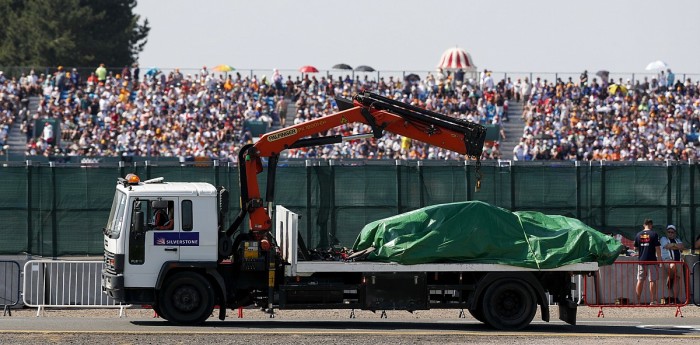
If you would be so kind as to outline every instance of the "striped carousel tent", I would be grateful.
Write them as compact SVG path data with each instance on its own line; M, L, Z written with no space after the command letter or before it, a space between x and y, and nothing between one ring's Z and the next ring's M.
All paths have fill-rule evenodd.
M466 71L476 71L476 67L470 54L462 48L455 47L447 50L442 54L440 61L437 67L448 70L449 69L462 69Z

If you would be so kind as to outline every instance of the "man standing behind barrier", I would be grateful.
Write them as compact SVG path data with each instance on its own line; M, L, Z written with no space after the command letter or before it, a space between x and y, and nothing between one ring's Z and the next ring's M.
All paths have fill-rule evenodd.
M634 244L639 254L639 261L644 263L639 264L637 278L636 293L637 303L641 305L641 295L643 288L643 281L648 278L650 290L651 300L650 304L653 305L657 304L657 287L656 282L658 279L658 265L650 263L658 260L661 256L661 248L658 234L652 230L653 222L651 219L645 219L644 224L644 229L636 235Z
M685 249L681 239L677 237L677 231L675 225L668 225L666 229L667 235L666 237L662 237L660 241L662 256L663 261L667 261L676 262L681 260L681 251ZM668 271L667 286L672 291L674 300L672 301L678 304L677 297L681 285L677 283L680 276L679 268L676 263L670 263L667 267Z

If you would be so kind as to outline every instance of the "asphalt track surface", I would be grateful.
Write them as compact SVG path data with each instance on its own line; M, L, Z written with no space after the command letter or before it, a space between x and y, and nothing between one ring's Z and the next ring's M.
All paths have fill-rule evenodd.
M163 320L142 312L126 317L71 317L69 313L58 315L48 311L44 316L38 317L25 313L0 318L0 344L95 344L99 343L120 344L277 344L442 344L515 344L532 343L548 345L577 344L700 344L700 319L695 312L683 318L673 316L673 311L668 309L659 317L637 317L627 314L623 317L616 317L616 313L607 311L604 318L579 318L577 326L568 325L558 320L547 323L535 319L529 327L521 331L496 331L470 318L396 320L375 318L339 319L295 319L283 318L267 319L260 315L256 318L238 319L230 316L225 322L213 318L202 326L192 327L174 326Z

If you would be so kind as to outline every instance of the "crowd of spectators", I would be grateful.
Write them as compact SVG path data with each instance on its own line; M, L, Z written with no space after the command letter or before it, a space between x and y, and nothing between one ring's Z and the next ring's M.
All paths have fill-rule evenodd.
M698 159L697 134L700 127L700 85L689 80L675 80L672 73L635 83L591 80L585 72L577 81L518 80L514 83L508 78L496 82L487 70L470 79L462 72L437 71L421 78L412 74L400 79L392 77L371 78L367 75L325 76L305 74L301 77L284 76L277 70L272 71L271 77L243 76L238 73L215 73L204 67L195 73L183 73L178 69L165 73L154 69L142 74L137 65L123 68L118 74L101 66L85 78L74 69L69 71L59 67L47 76L30 73L12 81L0 75L0 144L5 141L20 100L33 93L42 95L38 111L24 118L22 128L28 139L26 155L104 156L195 157L234 161L241 146L255 139L246 123L250 120L266 123L273 128L297 124L339 111L334 98L369 90L394 99L468 121L483 124L501 124L508 119L508 102L524 102L523 119L525 123L522 137L513 152L515 160L677 160ZM463 155L387 132L381 139L360 139L340 144L287 150L286 155L291 158L426 159L465 160ZM352 135L372 132L367 125L349 123L319 135ZM501 159L498 141L488 141L481 159ZM296 114L286 114L290 102L295 104ZM37 134L31 127L35 124L43 127ZM498 137L505 139L502 130Z
M15 77L7 77L4 72L0 70L0 155L7 154L9 147L7 144L10 131L16 119L26 117L28 97L33 94L36 95L40 93L40 89L38 86L38 76L31 75L37 79L31 80L24 73L19 80Z
M370 91L416 106L472 122L483 124L499 124L507 111L507 102L503 83L485 89L473 80L465 79L463 74L453 74L439 70L436 74L430 73L422 80L414 76L409 76L403 80L398 80L393 77L371 79L367 76L353 80L349 75L328 81L324 76L319 80L312 76L304 79L293 98L296 103L297 113L293 123L300 123L336 112L337 108L331 98L336 95L346 97L359 92ZM290 150L289 156L296 158L325 158L396 159L427 159L460 160L465 158L463 155L424 143L393 133L386 133L382 138L347 142L340 145L330 145ZM344 136L371 133L371 127L361 124L347 124L331 130L326 135L340 135ZM489 142L485 146L481 159L490 159L501 158L497 143Z
M4 149L8 136L9 130L15 118L15 108L17 104L15 91L12 83L8 83L4 74L0 71L0 152L4 153Z
M125 67L120 73L108 72L102 65L83 82L77 71L65 71L60 66L52 76L39 80L44 96L32 120L43 127L39 135L28 135L27 155L195 157L235 161L238 148L254 140L246 120L262 121L272 125L286 126L288 102L295 102L296 113L288 117L296 124L339 111L333 96L349 96L355 93L368 90L431 110L449 114L472 122L488 123L500 121L508 108L501 88L494 87L483 92L479 86L441 71L424 79L396 80L392 77L373 80L367 76L354 78L310 75L299 77L283 76L275 69L270 77L244 76L238 73L213 73L205 67L194 74L182 74L178 68L168 73L150 70L142 75L138 69ZM462 155L388 133L382 139L358 139L344 144L289 150L288 156L292 158L334 158L465 159ZM372 129L362 124L348 124L319 135L370 133ZM497 145L488 145L482 158L498 158ZM56 130L49 119L54 119L60 130ZM57 132L61 138L54 138Z
M518 89L525 104L522 116L525 124L522 137L513 152L514 160L584 160L633 161L698 160L700 156L698 148L698 134L700 130L700 84L689 79L679 80L669 68L665 74L663 70L655 77L636 81L617 79L590 80L585 70L577 81L572 80L551 82L537 78L533 81L517 79L514 89Z
M272 122L274 102L281 98L264 81L253 78L243 78L239 75L215 75L204 68L195 75L183 74L177 69L167 74L158 72L141 74L138 68L124 68L121 73L108 72L102 65L83 82L77 77L77 82L71 82L77 71L68 72L61 78L61 70L43 84L44 96L34 117L44 128L40 136L30 136L26 153L31 155L126 156L173 157L204 157L233 161L238 147L252 139L249 132L244 131L244 119L255 119ZM56 119L61 131L45 130L52 127L51 123L44 119ZM52 138L57 132L61 138ZM63 84L58 82L59 78L63 79Z

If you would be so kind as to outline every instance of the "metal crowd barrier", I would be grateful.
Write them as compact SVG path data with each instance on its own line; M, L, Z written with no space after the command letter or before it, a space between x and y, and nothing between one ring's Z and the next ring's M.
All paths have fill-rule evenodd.
M19 291L20 278L19 263L12 261L0 261L0 279L4 279L5 288L0 297L7 313L9 307L17 304L21 295L25 305L37 308L38 317L46 307L119 308L119 317L125 316L125 308L132 306L120 304L101 292L101 279L102 261L75 261L31 260L24 265L23 295ZM650 300L648 280L643 281L643 293L640 301L636 301L635 291L638 261L617 261L614 265L600 267L599 271L593 276L578 275L571 278L576 287L572 292L572 296L577 303L600 308L598 316L603 316L602 307L676 307L676 317L681 313L680 307L690 304L690 270L685 262L651 262L655 265L663 265L658 269L659 275L657 283L659 305L649 305ZM678 264L680 277L676 283L679 287L677 296L678 300L669 300L673 292L666 283L668 267L672 263ZM693 267L693 271L700 269L697 263ZM552 298L547 298L552 305Z
M693 302L696 306L700 307L700 261L696 261L692 266L691 273L690 272L691 280L690 289L692 292L693 298Z
M3 307L3 316L10 315L11 317L11 307L15 306L19 303L21 294L20 289L20 272L21 274L19 263L15 261L10 261L0 260L0 285L3 287L0 291L0 303Z
M599 308L598 317L604 316L603 307L624 307L628 308L639 307L676 307L675 317L682 316L681 308L691 302L690 297L690 269L684 261L622 261L618 260L612 265L600 267L598 272L584 280L584 301L587 306ZM636 290L638 269L639 265L648 265L651 270L657 274L656 285L656 296L651 296L649 279L648 275L642 282L642 292L638 300ZM668 278L670 274L671 265L675 265L677 277L670 283Z
M40 316L44 309L50 307L119 308L119 317L125 316L125 309L131 305L118 304L108 296L102 293L101 286L101 272L103 265L103 261L70 261L32 260L24 264L23 301L26 306L37 307L37 316Z

